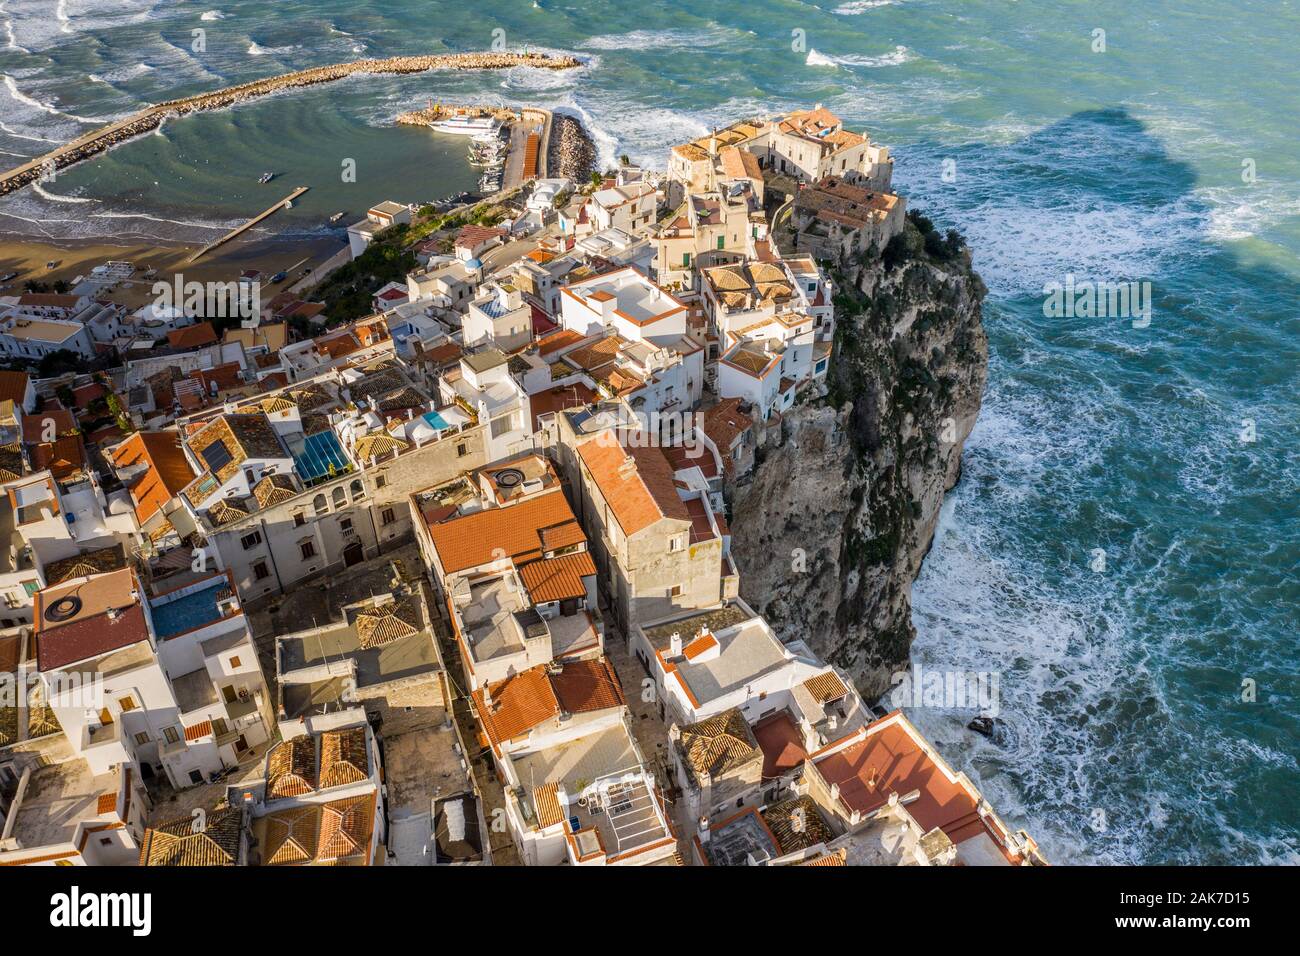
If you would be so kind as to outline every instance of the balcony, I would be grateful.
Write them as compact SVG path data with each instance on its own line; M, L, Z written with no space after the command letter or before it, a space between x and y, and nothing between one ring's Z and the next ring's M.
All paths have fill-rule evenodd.
M121 731L120 724L115 722L99 725L86 725L83 730L82 741L82 751L114 744L121 745Z
M226 702L225 707L228 717L232 723L236 722L247 716L258 712L258 706L255 696L250 693L246 699L238 699Z

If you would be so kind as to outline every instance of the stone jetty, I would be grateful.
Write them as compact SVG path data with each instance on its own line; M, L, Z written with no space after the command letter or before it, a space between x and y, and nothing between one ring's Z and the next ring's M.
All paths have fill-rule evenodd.
M499 70L523 66L556 70L577 68L583 64L577 58L536 53L488 52L395 57L384 59L366 59L298 71L153 105L115 122L90 132L48 153L0 175L0 197L46 176L157 128L169 117L220 109L283 90L332 82L356 74L407 74L443 70Z
M548 175L568 178L580 184L588 180L596 164L596 151L591 139L583 125L577 118L563 114L554 113L550 134L548 164Z

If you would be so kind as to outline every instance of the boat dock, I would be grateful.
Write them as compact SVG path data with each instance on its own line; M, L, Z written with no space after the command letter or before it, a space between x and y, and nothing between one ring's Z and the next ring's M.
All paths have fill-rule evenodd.
M295 200L308 191L310 187L300 186L275 205L198 250L186 261L193 263L208 253L234 239L280 210L289 208Z

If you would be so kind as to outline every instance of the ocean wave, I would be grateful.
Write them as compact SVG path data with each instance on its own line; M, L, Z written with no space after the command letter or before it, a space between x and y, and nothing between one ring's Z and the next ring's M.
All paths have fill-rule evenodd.
M246 52L252 56L277 55L281 55L289 53L301 48L300 46L292 44L275 47L264 47L255 41L252 41Z
M896 5L900 0L854 0L854 2L844 3L833 9L833 13L843 16L854 16L863 14L872 9L885 6Z
M55 202L73 204L89 204L101 202L101 201L91 198L68 195L63 195L51 193L43 187L40 181L34 181L31 185L31 189L38 195L47 200Z
M850 55L833 56L821 53L814 49L810 49L806 58L806 65L813 66L838 68L846 66L850 67L879 68L902 65L914 59L914 54L906 46L898 45L890 52L876 56Z
M3 78L3 84L10 95L15 101L52 116L66 118L82 124L101 124L112 122L112 118L98 117L84 117L61 110L26 93L21 90L11 75L5 74Z
M213 21L226 19L228 15L218 10L210 10L203 13L200 17L200 21Z
M705 30L663 30L641 29L624 33L608 34L591 37L578 44L579 48L611 51L620 50L639 50L659 48L705 48L721 46L733 38L733 32L721 29Z

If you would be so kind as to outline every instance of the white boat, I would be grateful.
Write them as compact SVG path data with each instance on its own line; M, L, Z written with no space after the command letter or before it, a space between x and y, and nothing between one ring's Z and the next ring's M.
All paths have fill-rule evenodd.
M499 127L499 123L490 117L453 116L435 121L431 125L433 129L441 132L465 135L495 135Z
M258 180L260 184L265 184L269 182L273 179L275 174L271 172L264 172Z

